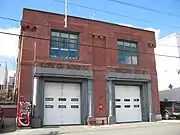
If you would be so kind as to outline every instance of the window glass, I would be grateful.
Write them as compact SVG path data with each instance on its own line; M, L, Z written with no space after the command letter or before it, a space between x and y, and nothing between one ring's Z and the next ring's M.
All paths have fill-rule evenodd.
M131 47L136 48L136 43L131 43Z
M68 59L69 57L69 53L68 49L61 49L60 54L60 58L64 59Z
M116 102L120 102L122 100L120 99L115 99Z
M68 34L66 33L61 33L61 37L66 38L68 38Z
M116 105L116 108L121 108L121 105Z
M132 64L137 65L137 56L132 56Z
M139 108L139 105L134 105L134 108Z
M77 50L77 45L75 44L69 44L69 49L76 50Z
M45 108L53 108L53 105L45 105Z
M59 57L59 50L55 49L51 49L50 53L51 57L55 57L53 58Z
M124 44L124 46L128 46L129 48L130 44L130 43L125 41Z
M126 105L123 107L127 108L130 108L130 105Z
M66 41L65 42L63 38L59 38L58 47L60 48L64 48L65 47Z
M51 32L51 36L57 36L58 37L59 36L59 32L53 32L55 31Z
M78 98L71 98L71 101L78 101Z
M135 99L132 101L137 102L139 101L139 99Z
M118 41L118 45L122 45L123 47L123 41Z
M120 51L119 54L119 60L120 64L126 64L126 52L122 51Z
M51 47L53 47L58 48L59 40L59 38L57 37L51 37Z
M58 108L66 108L66 105L58 105Z
M77 35L71 34L70 33L70 38L73 39L77 39L78 38Z
M58 101L66 101L66 98L59 98Z
M77 44L77 40L75 39L69 39L69 43L76 44Z
M69 55L70 59L77 59L78 53L77 51L69 51Z
M126 56L126 64L132 64L131 61L131 56Z
M55 99L53 98L45 98L45 101L53 101Z
M71 105L71 108L78 108L78 105Z
M68 49L68 46L69 42L67 38L62 38L62 48L64 48Z
M125 102L130 102L130 99L124 99Z
M118 45L118 50L122 52L123 52L124 49L125 51L125 47L121 46L123 45Z
M70 39L69 42L70 42L69 45L69 49L76 50L77 50L77 40L74 40Z
M138 63L138 56L137 43L129 41L120 40L117 42L118 46L118 59L120 64L130 64L137 65Z
M50 57L54 57L64 59L78 59L78 53L79 55L78 48L78 36L77 34L73 34L69 33L52 31L51 34L51 38Z

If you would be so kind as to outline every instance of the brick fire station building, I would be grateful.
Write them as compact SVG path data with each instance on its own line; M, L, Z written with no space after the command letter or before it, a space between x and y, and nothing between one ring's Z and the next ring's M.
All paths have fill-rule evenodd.
M32 127L41 127L45 125L53 125L86 124L88 119L99 118L107 118L109 124L114 123L146 121L152 121L160 119L159 100L157 81L155 57L154 55L155 39L155 33L150 31L122 26L115 24L76 17L68 16L68 27L64 29L64 15L29 9L24 9L21 27L21 35L19 43L19 49L17 77L17 88L20 96L24 96L26 100L33 102L33 114Z

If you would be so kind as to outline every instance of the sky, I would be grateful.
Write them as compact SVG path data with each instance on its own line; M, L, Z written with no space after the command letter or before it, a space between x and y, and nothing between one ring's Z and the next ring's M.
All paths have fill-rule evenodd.
M98 11L69 4L68 12L70 15L98 20L110 22L135 27L142 28L155 31L157 40L160 38L168 35L175 32L176 33L180 32L180 26L178 26L180 23L180 10L179 6L180 4L180 0L121 0L118 1L123 1L128 3L137 5L157 10L159 10L177 15L178 16L166 15L159 12L155 12L125 5L109 0L69 0L70 4L71 3L82 5L87 7L94 8L99 10L103 10L114 13L119 15L110 14ZM0 6L1 4L0 13L0 17L14 18L21 21L23 8L29 8L46 11L58 13L64 13L64 3L61 3L65 0L59 0L60 2L55 1L57 0L31 0L27 1L23 0L0 0ZM14 72L16 67L16 62L18 41L18 37L0 34L0 61L7 61L9 70L10 72ZM20 23L16 22L0 19L0 32L9 32L19 34L20 28ZM148 20L152 23L147 23ZM146 20L144 21L137 21L139 20Z

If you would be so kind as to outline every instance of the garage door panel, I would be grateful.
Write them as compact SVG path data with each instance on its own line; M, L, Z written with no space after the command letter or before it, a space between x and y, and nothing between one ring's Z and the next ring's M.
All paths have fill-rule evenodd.
M57 111L56 106L52 104L46 104L45 106L45 110L46 110L44 114L44 119L45 117L44 121L44 125L60 125L61 124L59 120L56 116L57 115L51 115L51 117L48 116L53 112L55 112L55 109L57 113L58 109Z
M63 83L63 89L71 89L75 91L79 91L80 87L80 85L79 84L67 83ZM71 93L75 94L77 93L73 92Z
M80 124L81 122L81 120L80 115L81 117L80 110L80 86L79 84L65 83L46 83L45 86L45 98L44 102L45 106L44 111L44 125L59 125L76 124ZM49 105L50 109L45 107ZM53 104L53 108L51 108L52 106Z
M127 122L140 121L142 120L141 109L140 94L140 90L139 86L121 86L117 85L119 86L115 86L115 96L116 114L116 121L119 122Z
M71 115L70 117L67 117L67 122L70 122L66 124L71 124L69 123L73 124L71 123L76 124L80 124L80 120L79 122L80 118L80 105L78 104L72 104L69 106L70 110L70 114L68 111L67 114L68 112L70 116ZM77 113L72 113L75 112ZM73 118L75 119L72 119Z

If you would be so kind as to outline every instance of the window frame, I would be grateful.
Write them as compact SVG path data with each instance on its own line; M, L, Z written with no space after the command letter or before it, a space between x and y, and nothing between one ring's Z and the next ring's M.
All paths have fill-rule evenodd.
M126 65L137 66L138 66L140 62L139 49L138 42L136 41L122 39L118 39L117 41L118 55L118 64ZM130 55L128 56L131 56L131 64L127 63L123 63L119 60L122 52L125 52L125 56L127 57L129 53ZM133 64L132 61L133 61L132 58L134 55L131 54L136 53L137 59L137 64ZM124 46L124 42L128 42L130 44L130 48L132 48L129 50L130 49L124 49L124 48L128 46ZM131 47L131 44L132 43L136 44L136 51L132 52L134 51L131 52L131 50L132 49L135 47ZM123 45L118 44L118 42L123 42ZM121 45L123 49L121 49L120 48Z
M80 53L79 38L80 33L78 32L71 31L59 30L55 29L51 29L50 33L50 40L49 53L49 57L54 59L67 60L79 60L80 56L80 54L78 53ZM68 58L67 59L59 56L59 54L57 57L53 57L51 54L51 50L52 42L53 41L52 38L53 37L52 34L51 36L52 32L58 32L59 34L64 33L68 34L68 40L72 39L70 38L70 34L77 35L77 40L76 38L77 42L77 47L76 45L77 49L77 58L73 59L70 59L69 55L70 51L69 46L68 47ZM60 48L61 47L58 47L58 51ZM62 36L61 38L63 38Z

